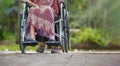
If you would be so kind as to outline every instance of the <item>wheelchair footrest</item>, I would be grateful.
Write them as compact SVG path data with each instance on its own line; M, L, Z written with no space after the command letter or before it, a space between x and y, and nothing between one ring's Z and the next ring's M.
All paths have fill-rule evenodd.
M59 41L46 41L45 43L49 46L57 46L61 45L61 42Z
M23 45L30 46L34 46L38 44L38 42L36 41L26 41L22 42Z

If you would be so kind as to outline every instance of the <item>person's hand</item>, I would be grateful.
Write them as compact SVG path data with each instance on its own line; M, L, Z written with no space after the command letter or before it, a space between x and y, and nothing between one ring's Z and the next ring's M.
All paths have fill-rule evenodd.
M19 0L22 2L26 2L26 0Z
M35 5L35 8L39 8L39 6L37 5Z
M60 0L60 2L64 2L66 0Z
M19 0L22 2L26 2L30 0L28 0Z

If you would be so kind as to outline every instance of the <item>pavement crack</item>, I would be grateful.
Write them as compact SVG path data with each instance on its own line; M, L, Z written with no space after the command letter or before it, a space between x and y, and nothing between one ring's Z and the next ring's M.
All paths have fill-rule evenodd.
M70 60L73 56L73 52L70 57Z

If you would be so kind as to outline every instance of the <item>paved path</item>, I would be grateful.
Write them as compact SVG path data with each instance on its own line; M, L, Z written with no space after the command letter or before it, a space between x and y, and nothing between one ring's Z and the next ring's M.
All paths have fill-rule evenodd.
M72 52L65 54L51 54L48 52L42 54L36 53L29 53L29 52L25 54L22 54L18 52L14 53L10 52L12 53L0 53L0 66L120 66L120 53L119 51L115 52L114 51L112 52L97 52L85 51L85 52L83 51L81 52Z

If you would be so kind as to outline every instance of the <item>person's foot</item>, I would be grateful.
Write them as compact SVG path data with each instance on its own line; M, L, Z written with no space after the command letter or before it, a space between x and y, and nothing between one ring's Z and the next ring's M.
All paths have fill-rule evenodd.
M45 50L45 46L40 46L36 51L36 52L41 53L43 53Z
M31 38L27 38L24 40L29 41L35 41L35 40Z
M51 53L60 53L60 50L57 48L52 48Z

